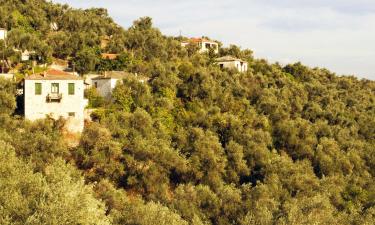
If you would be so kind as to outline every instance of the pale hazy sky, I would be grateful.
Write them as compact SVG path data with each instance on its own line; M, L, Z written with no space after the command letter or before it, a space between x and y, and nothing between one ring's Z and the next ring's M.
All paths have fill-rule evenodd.
M138 18L144 16L152 17L155 25L166 35L179 35L180 30L184 36L194 37L204 35L221 41L226 45L233 44L252 49L258 58L265 58L272 62L278 61L284 64L299 61L313 67L317 66L326 68L338 74L354 75L375 80L375 0L183 0L64 0L54 0L54 2L67 3L74 7L82 8L97 7L106 7L116 22L127 28Z

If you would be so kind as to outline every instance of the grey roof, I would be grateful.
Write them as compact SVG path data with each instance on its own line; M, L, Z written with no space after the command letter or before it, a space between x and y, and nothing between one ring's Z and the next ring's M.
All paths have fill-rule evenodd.
M108 71L110 72L105 72L105 74L103 75L98 75L97 77L93 78L92 79L92 80L105 79L122 79L129 76L130 75L131 75L130 73L122 71Z
M229 62L236 61L245 62L244 60L236 58L232 56L226 56L218 58L214 61L219 62Z
M93 80L110 79L123 79L127 77L137 77L137 79L142 80L148 80L148 78L143 76L139 76L132 73L121 71L111 71L107 72L103 75L99 75L96 77L91 79Z

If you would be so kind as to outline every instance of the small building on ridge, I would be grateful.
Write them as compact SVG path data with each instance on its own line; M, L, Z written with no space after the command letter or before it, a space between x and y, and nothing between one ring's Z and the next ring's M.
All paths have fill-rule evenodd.
M192 38L187 41L183 41L181 44L184 48L185 47L190 44L194 44L198 45L199 49L199 52L202 53L207 52L211 49L213 49L216 54L219 52L219 45L217 42L209 40L205 38Z
M221 67L219 68L234 68L238 70L240 72L246 72L248 69L248 63L240 59L230 56L225 56L223 57L218 58L214 61Z

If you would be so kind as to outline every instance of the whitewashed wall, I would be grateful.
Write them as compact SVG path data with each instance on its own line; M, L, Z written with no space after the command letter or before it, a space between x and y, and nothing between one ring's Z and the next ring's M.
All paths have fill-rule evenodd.
M0 31L0 40L4 40L7 36L7 31L2 29Z
M218 45L217 43L209 42L201 42L201 46L202 44L200 51L201 53L209 51L209 48L206 48L206 44L210 44L211 47L213 44L215 44L216 48L215 46L214 51L216 53L218 53L219 49L218 50Z
M68 120L67 123L67 128L70 132L77 133L82 132L84 128L84 109L87 103L84 99L84 87L83 80L25 80L24 92L25 106L25 118L32 121L45 118L48 115L55 119L62 117ZM47 102L47 97L51 90L51 83L59 83L59 91L62 95L62 98L60 102ZM35 95L35 83L42 83L42 95ZM68 83L75 83L75 91L74 95L68 95ZM69 117L69 112L75 112L75 117Z
M244 62L241 67L241 62L239 61L230 61L226 62L220 62L218 63L219 65L222 64L224 68L235 68L240 72L246 72L248 68L248 66L247 62Z

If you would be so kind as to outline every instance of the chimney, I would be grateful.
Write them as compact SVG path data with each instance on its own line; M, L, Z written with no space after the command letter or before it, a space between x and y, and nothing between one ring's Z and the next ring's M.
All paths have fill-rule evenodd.
M47 72L45 70L42 74L43 77L47 77Z

